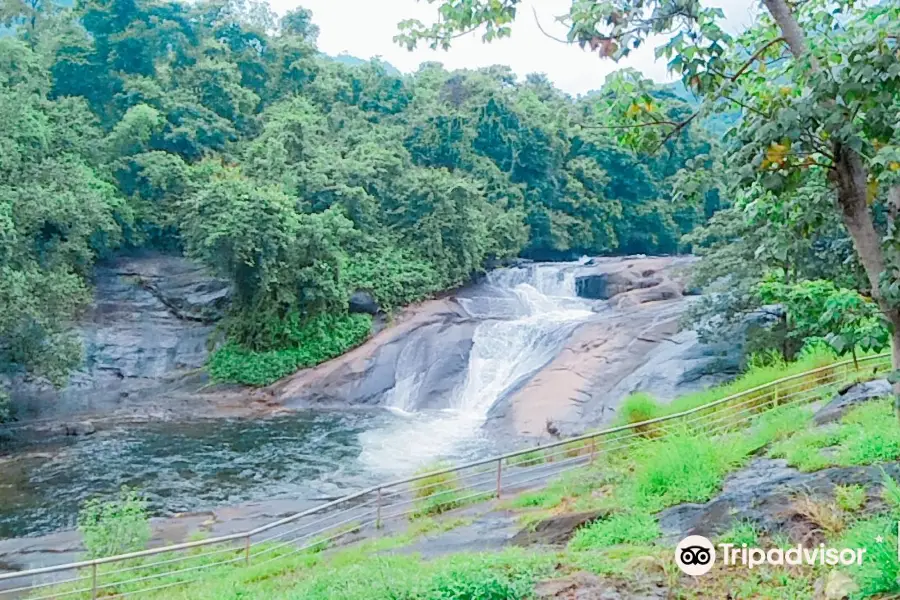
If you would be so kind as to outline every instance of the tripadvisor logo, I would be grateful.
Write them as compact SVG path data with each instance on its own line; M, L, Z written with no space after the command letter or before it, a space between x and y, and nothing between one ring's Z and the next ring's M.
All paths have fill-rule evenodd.
M839 564L847 566L852 564L861 565L866 552L865 548L854 549L850 548L839 549L827 547L823 544L810 548L799 545L788 548L774 548L766 550L761 548L749 547L746 543L738 547L734 544L723 543L718 546L723 566L744 566L750 569L763 565L781 566L786 565L823 565L834 566ZM702 536L692 535L681 540L675 549L675 560L680 569L685 573L692 576L704 575L714 567L717 555L716 548L710 540Z
M681 540L676 548L675 556L676 562L681 570L688 575L695 576L703 575L709 572L715 563L716 553L714 546L708 539L702 536L692 535Z

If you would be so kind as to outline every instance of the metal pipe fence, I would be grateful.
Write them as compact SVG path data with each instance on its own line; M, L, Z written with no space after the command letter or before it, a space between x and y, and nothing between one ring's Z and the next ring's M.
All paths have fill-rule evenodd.
M303 553L314 553L386 531L400 532L417 518L439 515L476 502L503 499L522 492L538 489L564 473L596 464L665 438L674 433L702 433L713 436L740 430L765 411L788 405L799 405L832 395L836 389L849 383L870 379L891 369L890 353L849 361L840 362L768 383L706 404L645 421L610 428L375 486L245 532L124 554L0 575L0 600L27 598L32 600L117 598L128 597L188 584L205 576L209 571L229 565L264 565Z

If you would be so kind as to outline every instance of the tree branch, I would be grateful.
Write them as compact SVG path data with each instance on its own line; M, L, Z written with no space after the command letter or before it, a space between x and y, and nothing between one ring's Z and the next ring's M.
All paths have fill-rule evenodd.
M566 45L571 45L573 42L567 40L563 40L552 35L545 31L540 21L535 7L532 7L534 18L538 28L543 35L553 40Z
M589 125L581 124L581 128L592 129L609 130L626 129L639 128L655 126L665 126L678 127L682 124L672 121L651 121L653 122L648 122L636 124L612 125Z
M750 57L750 59L729 79L734 82L767 50L774 45L778 43L786 42L785 37L780 37L771 41L766 44Z

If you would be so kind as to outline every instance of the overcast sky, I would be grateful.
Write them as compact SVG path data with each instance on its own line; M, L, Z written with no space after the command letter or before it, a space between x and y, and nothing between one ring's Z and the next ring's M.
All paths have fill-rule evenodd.
M475 68L497 64L508 65L520 76L535 72L546 73L557 86L574 95L599 88L612 70L628 66L635 67L654 79L661 81L668 80L664 61L655 62L653 56L654 43L645 45L625 61L616 64L574 46L568 46L544 37L535 23L531 7L536 9L544 29L564 39L566 29L554 21L554 17L566 12L572 0L525 0L513 29L512 38L482 44L479 33L457 39L450 51L432 51L424 47L411 52L392 42L399 20L417 18L425 23L434 22L437 6L414 0L270 0L273 9L280 14L300 5L313 11L313 20L321 29L318 45L321 51L331 55L345 53L364 59L379 56L405 73L413 71L424 61L440 61L449 69L462 68ZM758 9L759 0L704 0L707 4L724 8L728 21L727 28L732 31L749 24Z

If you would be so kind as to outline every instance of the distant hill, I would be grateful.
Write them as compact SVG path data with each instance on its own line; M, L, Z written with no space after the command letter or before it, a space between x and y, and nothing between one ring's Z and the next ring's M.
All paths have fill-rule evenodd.
M370 61L344 53L342 53L336 56L329 56L334 60L348 66L359 66L367 63ZM402 75L401 71L391 64L391 63L381 60L385 67L385 71L389 75L397 77Z

